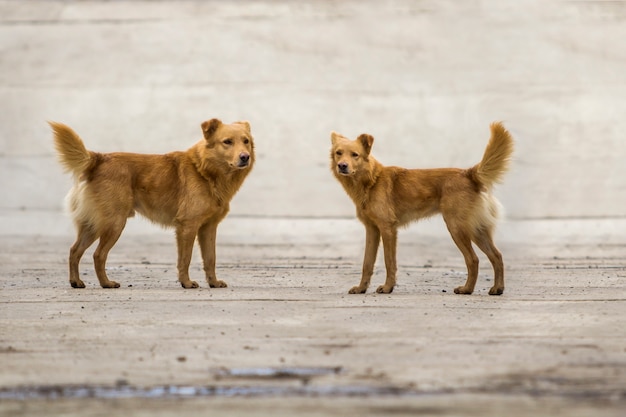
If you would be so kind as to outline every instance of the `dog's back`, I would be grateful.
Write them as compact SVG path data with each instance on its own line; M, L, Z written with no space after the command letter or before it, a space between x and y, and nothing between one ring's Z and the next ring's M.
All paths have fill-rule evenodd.
M480 162L469 169L449 168L421 169L407 169L395 167L382 167L376 185L371 189L370 205L373 200L387 200L386 204L393 205L393 212L397 217L399 225L404 225L412 221L440 213L446 218L454 217L463 219L472 231L480 228L492 230L495 225L501 205L491 193L494 183L500 182L508 169L513 151L513 141L510 134L500 123L491 123L491 136Z
M69 127L63 124L50 122L54 135L54 140L59 159L64 168L73 174L75 182L66 199L67 206L74 221L78 225L87 226L98 234L112 219L133 217L135 209L151 220L159 224L168 225L176 214L176 205L162 203L175 200L179 188L176 182L178 176L175 165L171 163L162 155L151 155L116 152L103 154L87 150L81 138Z

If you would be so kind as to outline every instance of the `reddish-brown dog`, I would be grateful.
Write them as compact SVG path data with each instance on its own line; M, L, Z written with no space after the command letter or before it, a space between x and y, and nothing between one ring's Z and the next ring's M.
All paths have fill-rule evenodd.
M513 150L513 139L501 123L492 123L490 139L481 162L469 169L446 168L436 169L409 169L383 166L370 155L374 137L363 133L354 142L332 131L331 169L356 206L357 216L366 228L366 245L360 285L351 288L350 293L365 293L370 283L379 244L382 237L387 275L385 283L377 288L377 293L391 293L396 283L396 249L398 228L413 221L441 213L453 239L465 258L468 274L466 284L455 289L456 294L472 294L478 275L478 258L472 247L472 241L487 255L494 268L494 286L489 290L489 295L501 295L504 290L504 268L501 254L493 243L493 231L497 220L499 203L491 193L492 184L500 181L507 170Z
M118 288L119 283L109 280L105 271L106 257L124 229L127 219L138 212L153 222L163 226L175 228L178 251L178 278L183 288L198 288L197 282L190 280L188 271L194 243L197 235L203 258L206 279L210 287L227 287L226 283L216 278L215 267L217 226L229 211L229 203L252 168L255 160L253 140L248 122L223 123L217 119L212 119L201 124L204 138L187 150L160 155L151 155L127 153L98 153L87 150L78 135L70 127L51 121L55 144L61 164L74 175L75 183L67 198L69 209L77 229L77 240L70 249L69 262L69 278L72 288L84 288L85 284L79 277L79 262L86 249L99 238L99 244L93 255L96 274L102 288Z

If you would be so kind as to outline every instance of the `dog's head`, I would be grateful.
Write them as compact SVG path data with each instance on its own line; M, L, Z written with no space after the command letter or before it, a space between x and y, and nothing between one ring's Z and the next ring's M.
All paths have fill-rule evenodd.
M252 167L255 159L253 138L251 134L250 125L247 121L240 121L229 124L225 124L217 119L212 119L202 123L201 127L205 141L205 150L209 153L212 160L218 160L228 165L231 169L240 170Z
M332 144L331 151L331 168L336 175L341 176L352 176L369 167L369 157L374 139L370 134L362 134L355 140L351 140L335 132L331 132L331 139Z

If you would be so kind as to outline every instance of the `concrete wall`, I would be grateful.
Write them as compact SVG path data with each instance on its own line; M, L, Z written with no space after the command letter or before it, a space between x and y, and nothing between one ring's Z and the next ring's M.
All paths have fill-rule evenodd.
M479 161L488 137L488 123L502 119L517 141L516 161L504 184L496 191L510 218L583 217L624 217L626 211L626 2L562 1L423 1L318 1L300 2L278 1L133 1L115 2L93 1L0 1L0 207L5 223L18 211L59 211L71 180L57 165L46 120L62 121L75 128L93 151L163 152L186 148L201 137L200 122L216 116L226 121L245 119L251 122L257 146L258 164L232 205L232 215L293 216L353 216L354 208L328 170L329 131L335 130L352 137L367 131L375 136L374 153L382 163L411 167L470 166Z

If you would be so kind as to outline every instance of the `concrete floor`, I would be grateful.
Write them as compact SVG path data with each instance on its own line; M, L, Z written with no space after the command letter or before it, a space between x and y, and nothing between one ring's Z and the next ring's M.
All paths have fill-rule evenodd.
M81 270L87 289L71 289L67 281L66 252L72 237L37 236L5 237L0 242L2 268L1 337L0 411L15 415L39 415L43 409L65 415L101 415L114 409L135 416L152 409L157 415L215 410L224 415L294 415L348 415L425 414L456 415L514 415L620 415L626 406L625 278L624 243L604 243L601 236L574 242L553 232L552 239L530 244L501 239L500 245L506 260L506 293L500 297L487 296L493 275L484 257L475 295L457 296L451 290L465 281L464 261L450 240L431 235L420 224L400 234L398 286L392 295L347 295L347 290L358 281L363 243L359 224L349 220L289 220L265 220L256 228L253 219L226 221L218 243L218 276L229 283L228 289L214 289L182 290L175 278L175 241L169 232L124 235L109 257L109 275L123 285L115 291L98 288L89 255L85 257ZM264 243L246 242L246 234L256 235L273 223ZM197 253L190 273L201 282L202 269ZM380 262L372 286L384 280L384 272ZM318 368L328 374L305 375ZM281 230L292 231L287 239Z

